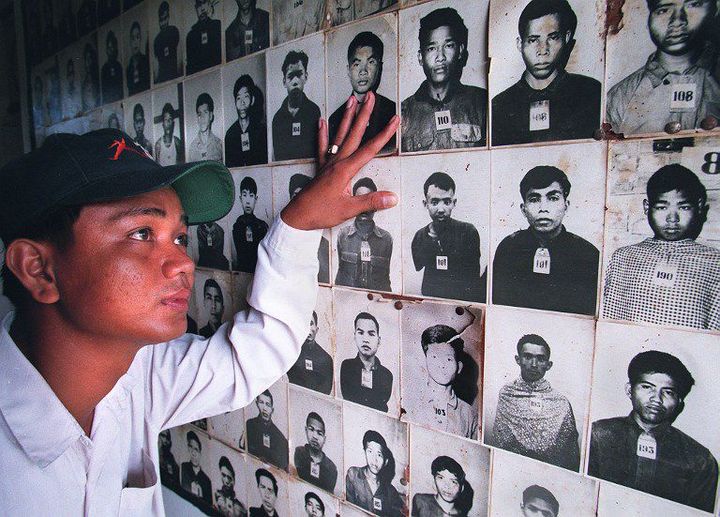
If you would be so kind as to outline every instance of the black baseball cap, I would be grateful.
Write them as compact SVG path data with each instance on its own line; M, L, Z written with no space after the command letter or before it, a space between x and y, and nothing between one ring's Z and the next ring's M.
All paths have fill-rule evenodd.
M162 166L155 162L146 151L124 132L114 129L102 129L81 135L61 133L49 136L40 148L8 163L0 169L0 237L7 239L19 234L24 228L34 225L60 208L129 197L168 186L172 187L178 195L190 225L222 219L230 210L234 201L234 185L231 175L224 165L213 160L169 166Z

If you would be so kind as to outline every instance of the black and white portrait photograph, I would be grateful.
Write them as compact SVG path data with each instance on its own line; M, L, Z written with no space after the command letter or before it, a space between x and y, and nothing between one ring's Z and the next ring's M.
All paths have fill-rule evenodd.
M315 175L316 163L299 164L290 165L281 165L272 168L273 182L273 204L276 217L288 203L294 197L311 182ZM331 259L330 252L330 244L331 238L330 229L325 229L318 249L319 268L318 273L318 282L322 284L330 284L330 263Z
M449 153L441 155L405 156L401 157L402 183L403 257L403 290L404 294L462 300L481 303L486 301L489 254L490 220L490 152L474 152L470 153Z
M154 115L153 117L155 140L152 154L157 162L162 166L175 165L185 163L183 120L183 83L176 83L152 90Z
M524 517L536 517L595 516L598 487L595 481L555 467L535 462L528 462L526 459L496 450L493 454L490 506L489 517L519 516Z
M254 403L249 405L245 408L246 425L246 438L247 452L252 455L283 470L287 471L289 458L288 431L288 385L281 380L256 396Z
M235 449L245 449L245 425L244 408L240 409L224 413L207 418L208 426L208 433L214 438L220 441L226 445Z
M125 71L125 81L128 97L144 91L150 88L149 36L148 32L150 17L148 11L149 1L125 12L122 16L122 22L123 32L122 36L123 46L123 56Z
M82 78L83 64L80 45L74 44L61 51L57 56L60 80L61 107L63 120L68 120L77 117L83 113L82 84Z
M98 0L97 5L97 9L98 25L101 26L111 21L120 17L122 6L121 0Z
M189 253L198 267L207 268L225 271L229 270L231 265L230 261L232 244L229 226L229 216L225 217L216 221L198 224L191 227L188 232L189 242Z
M81 98L83 112L87 113L101 105L100 79L99 74L97 33L94 33L81 39L74 45L77 49L76 52L80 57L80 65L78 78L80 82Z
M267 106L268 120L272 121L269 128L271 155L273 161L279 161L301 159L315 159L317 152L317 136L318 120L325 112L325 63L324 38L321 33L292 43L271 49L267 54L268 101ZM304 5L317 0L296 0L295 3L305 1Z
M602 243L606 146L602 142L545 147L541 156L533 148L492 151L493 186L492 214L492 300L492 304L592 315L596 312L599 254Z
M97 28L97 2L94 0L73 0L76 16L76 25L78 37L81 37L89 34Z
M316 32L321 30L325 13L325 0L272 0L273 36L273 45L278 45Z
M609 32L607 39L606 119L614 132L629 135L666 132L666 128L673 130L698 128L706 117L720 118L720 82L716 73L717 37L717 4L711 0L627 0L622 7L622 27L617 33Z
M154 148L154 142L153 105L151 92L144 93L124 100L123 103L125 128L125 132L133 138L133 140L152 156Z
M48 85L46 85L44 74L41 66L36 66L32 68L30 78L31 84L31 92L32 111L33 125L36 129L45 127L50 124L50 119L48 102L49 98L48 93Z
M213 499L212 504L213 508L217 514L223 517L247 516L247 477L249 473L248 465L244 455L217 440L211 439L207 447L207 458L209 465L209 475L211 482Z
M254 275L249 273L239 272L232 272L233 282L233 292L234 312L237 313L237 312L247 310L249 306L247 299L252 280Z
M490 92L492 112L491 136L493 146L539 142L590 139L600 127L604 52L603 22L606 6L603 0L512 0L492 4L490 18L490 56L493 64L490 76Z
M191 75L206 69L220 64L222 60L222 34L221 21L223 14L223 4L221 0L187 0L176 7L184 9L185 28L184 32L186 57L186 75Z
M273 219L272 194L272 177L271 170L267 167L261 167L235 171L231 174L235 183L235 192L236 200L230 212L226 217L228 221L228 226L231 230L232 243L231 260L233 270L248 273L254 273L257 261L257 254L260 241L264 238Z
M225 37L225 61L228 62L257 52L270 47L270 0L224 0L223 28Z
M185 448L185 438L182 432L182 426L169 429L165 429L160 432L158 436L159 468L160 476L160 480L163 486L170 488L176 491L180 489L180 465L177 459L184 455L180 451Z
M212 336L222 323L231 319L234 313L231 292L231 277L228 273L207 271L198 269L195 273L194 284L194 296L198 313L195 319L198 327L198 335L207 338Z
M341 25L379 12L392 7L398 3L397 0L330 0L327 7L328 11L327 16L333 26Z
M42 96L47 116L47 125L58 124L62 119L61 74L59 60L59 56L56 55L43 61L40 66L40 73L43 79L43 83Z
M707 513L664 499L641 492L629 490L623 487L609 483L600 483L597 513L597 517L614 517L620 512L627 517L655 517L665 515L681 515L685 517L707 517Z
M339 497L342 493L343 455L342 415L341 402L319 396L309 391L291 385L289 410L290 432L291 472L301 479L324 491Z
M346 501L375 515L398 517L407 514L407 492L408 480L405 473L409 463L407 425L395 419L375 412L353 406L345 403L343 414L344 459L345 467L345 497Z
M332 230L333 247L333 257L332 266L336 285L360 288L376 291L401 292L401 257L400 240L401 234L400 221L401 211L399 206L389 210L364 212ZM396 157L373 159L352 179L350 187L353 196L359 196L380 191L400 192L400 158Z
M491 450L476 443L457 439L444 434L410 425L410 441L411 445L410 458L410 477L412 481L411 515L415 517L433 517L443 515L450 515L464 517L483 517L487 516L490 475Z
M356 102L356 109L360 109L370 91L375 95L375 105L362 139L361 144L376 136L397 112L397 15L393 13L369 19L328 33L327 44L328 124L330 142L334 142L349 98L353 96ZM394 151L396 145L395 136L382 148L381 153Z
M289 485L289 503L291 515L302 517L333 517L339 514L339 500L307 483L293 479Z
M125 39L121 17L117 17L107 24L98 29L98 51L100 67L100 85L102 104L120 101L124 96L124 82L123 53L126 46L121 44Z
M326 395L331 395L333 390L334 360L334 345L335 341L334 322L332 307L332 292L330 288L321 287L318 291L316 306L311 316L308 335L303 343L297 360L287 372L289 382Z
M110 128L114 129L125 130L123 105L122 102L117 102L110 104L106 104L102 109L98 111L100 118L98 128Z
M211 439L202 431L192 425L184 425L176 429L177 432L172 434L172 443L173 455L180 467L180 479L181 495L200 509L205 512L213 510L214 492L217 488L210 477L210 473L214 468L210 453Z
M208 160L223 161L223 109L220 70L218 69L184 81L184 103L186 156L187 162L192 162Z
M400 92L402 121L401 130L401 151L406 152L483 147L487 144L487 36L488 0L430 2L400 11L399 47L400 51Z
M289 508L289 485L292 481L285 472L266 464L260 462L248 456L246 465L247 473L248 513L249 517L262 517L271 516L284 517L294 515Z
M479 389L481 381L483 341L482 309L476 308L471 310L451 304L423 302L419 303L404 303L401 311L402 371L402 398L403 420L419 425L470 439L479 439L479 409L482 397Z
M222 69L222 86L225 110L224 111L225 118L224 122L225 164L229 167L238 167L264 164L268 162L266 100L265 67L265 56L260 54L225 65Z
M488 311L485 355L483 436L485 444L576 472L580 470L591 374L594 336L594 320L575 318L563 315L546 315L519 309L493 306Z
M184 25L183 5L191 3L191 0L186 0L182 3L165 0L152 0L147 8L148 23L150 30L150 51L154 85L183 76L184 72L185 41L183 33Z
M720 359L720 348L714 335L605 322L598 325L593 377L587 469L589 476L638 490L708 512L714 512L718 480L717 458L720 451L720 436L715 432L720 424L720 417L708 409L707 402L719 396L714 369Z
M667 326L678 326L716 330L720 329L720 298L718 292L720 277L720 186L718 155L720 138L685 140L686 145L667 148L658 141L631 142L614 144L610 146L605 241L602 317L610 319L643 322Z
M400 375L399 353L400 346L399 312L394 306L394 302L375 295L371 301L366 293L339 289L333 290L335 313L336 349L335 371L336 381L336 394L344 399L397 417L399 413Z

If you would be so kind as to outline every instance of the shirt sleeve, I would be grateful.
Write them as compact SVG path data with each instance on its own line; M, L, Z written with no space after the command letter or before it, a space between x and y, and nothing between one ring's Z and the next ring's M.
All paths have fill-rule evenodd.
M245 406L259 393L279 379L295 361L309 330L309 324L317 293L317 248L322 231L299 231L287 225L278 217L258 249L258 264L247 298L249 309L237 313L232 320L224 324L208 340L189 334L169 342L147 347L143 350L147 421L159 430Z

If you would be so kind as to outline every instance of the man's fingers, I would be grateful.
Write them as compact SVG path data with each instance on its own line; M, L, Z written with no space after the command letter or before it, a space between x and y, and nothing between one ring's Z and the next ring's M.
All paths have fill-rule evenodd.
M364 102L351 127L348 134L343 143L338 154L338 159L343 159L349 156L355 152L359 146L366 129L375 104L375 96L371 91L366 94Z
M347 204L349 211L345 216L346 220L352 218L363 212L372 212L390 208L397 205L398 201L397 195L390 191L380 191L351 197Z
M329 139L328 134L327 126L325 120L321 117L318 122L318 140L317 155L319 166L320 171L327 161L327 152Z
M350 166L345 169L348 174L347 178L348 180L354 176L356 172L377 155L377 154L395 134L400 123L400 117L395 114L381 132L369 140L352 155L348 160Z
M345 110L333 142L334 145L341 147L345 140L351 126L352 122L355 117L355 113L357 102L357 100L352 93L345 105Z

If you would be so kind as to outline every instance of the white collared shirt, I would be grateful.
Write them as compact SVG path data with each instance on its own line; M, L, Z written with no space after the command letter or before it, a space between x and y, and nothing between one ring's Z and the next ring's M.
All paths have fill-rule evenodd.
M7 332L15 314L9 313L0 326L0 456L4 474L0 478L0 516L50 515L57 516L164 515L159 481L157 437L160 430L242 407L282 376L295 361L306 337L317 294L317 249L322 232L295 231L278 218L259 247L256 273L248 295L249 310L239 313L208 340L188 334L169 342L144 347L137 354L128 371L96 407L91 433L89 438L56 396L44 379L19 350Z

